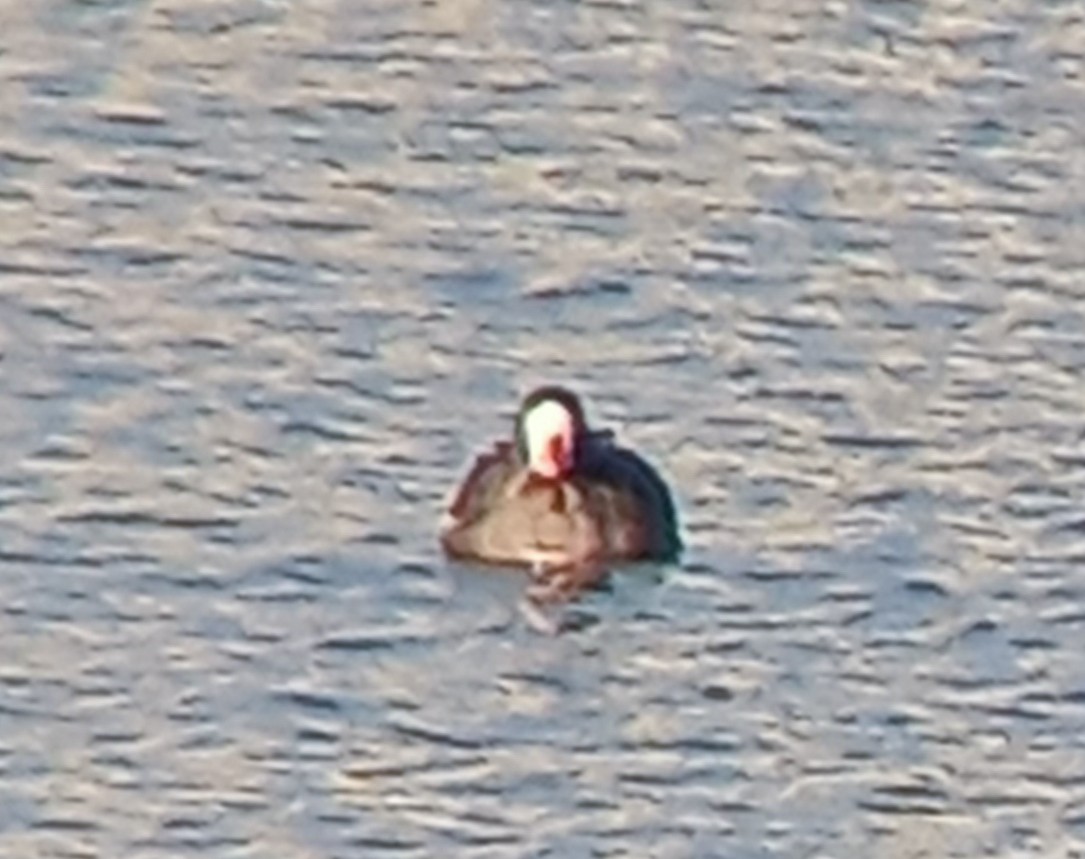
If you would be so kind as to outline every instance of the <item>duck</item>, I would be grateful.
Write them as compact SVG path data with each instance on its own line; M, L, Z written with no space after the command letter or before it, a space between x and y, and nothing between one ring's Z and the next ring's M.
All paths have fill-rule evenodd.
M537 580L549 583L537 594L550 599L598 582L607 566L619 562L676 560L682 549L675 505L670 491L660 474L641 456L616 442L614 431L589 429L579 396L561 385L543 385L526 394L517 412L512 438L495 442L492 448L478 455L452 497L440 529L440 543L447 556L456 560L531 569Z

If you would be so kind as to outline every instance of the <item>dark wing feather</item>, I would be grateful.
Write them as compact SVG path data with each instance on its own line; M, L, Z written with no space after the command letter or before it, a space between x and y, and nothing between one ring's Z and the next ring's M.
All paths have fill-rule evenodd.
M672 560L681 550L676 510L670 491L658 472L645 460L633 451L614 444L610 433L595 433L585 440L577 470L588 483L598 483L612 488L615 497L611 498L614 515L623 519L632 516L636 517L643 532L645 556L659 560Z

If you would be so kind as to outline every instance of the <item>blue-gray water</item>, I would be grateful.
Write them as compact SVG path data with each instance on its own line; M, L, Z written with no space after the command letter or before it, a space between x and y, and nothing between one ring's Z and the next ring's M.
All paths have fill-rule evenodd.
M3 857L856 857L1085 857L1085 14L1077 2L544 2L8 1L0 12L0 847ZM446 565L432 539L443 500L474 451L505 432L518 395L541 380L577 386L597 423L613 426L671 479L690 549L677 569L629 572L573 609L578 628L550 639L530 630L517 610L522 578Z

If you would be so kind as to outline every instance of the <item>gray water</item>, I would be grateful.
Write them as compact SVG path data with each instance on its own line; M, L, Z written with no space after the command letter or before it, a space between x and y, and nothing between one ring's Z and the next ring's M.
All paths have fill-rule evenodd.
M5 857L867 857L1085 857L1085 379L1085 13L1078 2L646 2L161 0L8 0L0 6L0 853ZM675 568L625 571L568 609L571 629L551 639L532 631L518 610L521 576L448 565L433 542L441 507L472 454L505 433L519 395L543 380L577 387L596 423L613 427L670 479L690 550Z

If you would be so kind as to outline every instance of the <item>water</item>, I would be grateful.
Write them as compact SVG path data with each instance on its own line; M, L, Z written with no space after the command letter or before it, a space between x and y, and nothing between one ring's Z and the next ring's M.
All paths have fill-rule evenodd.
M55 2L3 4L0 73L0 851L4 856L559 857L1085 857L1085 608L1085 435L1085 206L1085 18L1076 3L352 2ZM517 610L522 578L446 564L433 539L443 501L475 451L506 432L519 394L542 380L576 386L596 423L611 426L670 477L690 548L678 568L627 571L571 609L572 631L550 639L534 633Z

